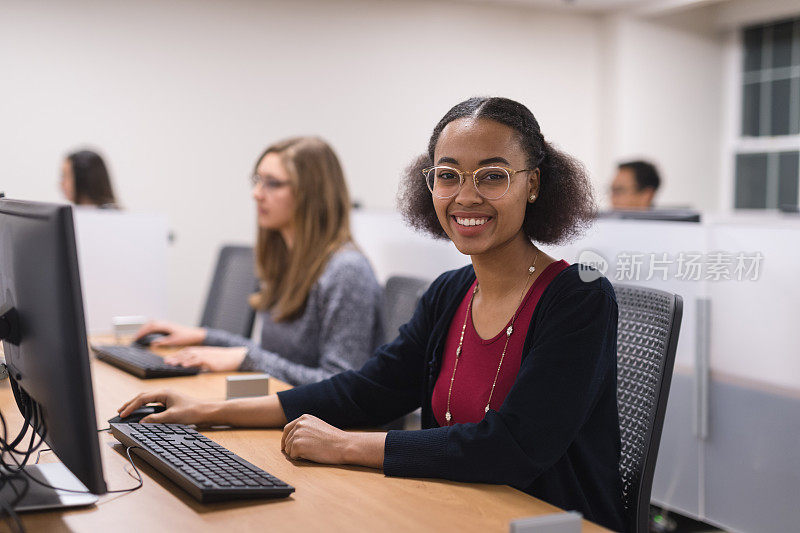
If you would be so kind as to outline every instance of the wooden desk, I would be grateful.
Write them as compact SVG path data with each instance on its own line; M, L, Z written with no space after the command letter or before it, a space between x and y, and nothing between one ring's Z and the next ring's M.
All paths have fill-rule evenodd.
M96 506L82 509L25 514L21 516L28 531L124 532L131 531L225 531L238 533L251 530L304 532L309 531L507 531L511 519L557 512L557 508L507 486L387 477L374 469L321 465L302 461L291 462L280 451L281 430L236 430L203 430L210 438L295 487L296 491L290 498L199 504L174 484L141 460L135 460L144 478L144 486L134 493L103 495ZM107 419L116 415L116 408L135 394L144 390L169 387L197 397L218 400L225 396L225 374L202 374L197 376L150 380L141 380L93 358L92 367L95 401L99 428L107 427ZM136 481L125 472L131 466L111 435L101 432L100 437L105 478L110 490L134 486ZM0 384L0 408L15 432L22 422L7 382L3 380ZM597 525L584 521L583 531L607 531ZM53 453L44 453L41 462L54 461ZM1 522L0 531L7 530L7 522Z

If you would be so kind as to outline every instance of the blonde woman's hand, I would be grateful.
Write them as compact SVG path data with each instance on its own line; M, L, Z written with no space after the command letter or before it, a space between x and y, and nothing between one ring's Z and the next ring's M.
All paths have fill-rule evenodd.
M185 348L173 354L165 356L165 362L172 365L187 367L199 367L202 371L213 372L219 372L234 371L238 370L245 357L247 348L243 347L219 348L221 347L192 347Z
M145 335L152 333L162 333L166 336L157 339L152 342L150 346L155 347L180 346L198 345L204 341L207 333L205 328L184 326L172 322L164 321L152 321L143 325L136 334L137 339Z

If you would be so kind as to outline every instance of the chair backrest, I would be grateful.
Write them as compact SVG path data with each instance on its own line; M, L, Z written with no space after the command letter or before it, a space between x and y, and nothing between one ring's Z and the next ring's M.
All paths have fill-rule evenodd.
M412 316L417 305L419 299L431 282L417 277L399 276L392 276L387 281L384 287L382 313L382 317L384 337L383 342L390 342L397 336L400 326L406 323Z
M615 285L619 313L617 354L618 376L618 403L621 438L620 472L623 486L623 499L627 515L627 531L647 532L651 489L672 374L682 315L683 302L680 296L658 290L635 286Z
M213 278L206 300L200 324L203 327L221 329L247 338L251 336L255 314L248 302L248 296L259 289L255 269L253 247L228 245L221 247Z

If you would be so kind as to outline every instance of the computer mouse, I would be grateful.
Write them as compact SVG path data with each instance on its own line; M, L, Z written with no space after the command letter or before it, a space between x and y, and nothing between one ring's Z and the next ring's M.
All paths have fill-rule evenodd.
M159 405L149 405L143 406L135 410L128 416L123 418L119 416L114 417L108 420L109 423L138 423L143 418L151 414L163 412L166 408L164 405L157 404Z
M165 332L152 332L132 341L132 345L141 346L149 346L154 341L160 338L164 337L169 334Z

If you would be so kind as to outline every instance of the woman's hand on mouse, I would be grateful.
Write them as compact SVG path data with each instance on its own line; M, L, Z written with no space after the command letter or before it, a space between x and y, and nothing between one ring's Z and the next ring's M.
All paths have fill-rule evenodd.
M171 322L165 321L150 321L142 326L136 335L137 339L151 333L162 333L166 335L151 342L151 346L155 347L164 346L185 346L202 344L206 337L207 332L205 328L185 326Z
M186 348L165 357L165 362L172 365L187 367L199 367L202 371L215 372L234 371L238 370L245 357L247 348L243 347L219 348L221 347L193 347Z
M149 403L162 403L167 409L160 413L155 413L145 417L140 421L144 423L169 423L192 424L200 425L207 422L213 404L209 402L204 402L168 389L145 392L139 394L118 409L120 416L124 418L129 415L136 409Z

